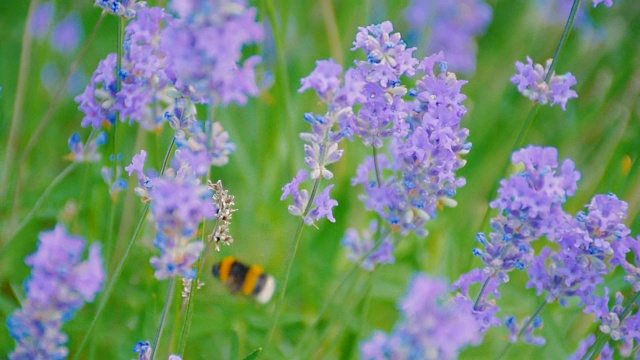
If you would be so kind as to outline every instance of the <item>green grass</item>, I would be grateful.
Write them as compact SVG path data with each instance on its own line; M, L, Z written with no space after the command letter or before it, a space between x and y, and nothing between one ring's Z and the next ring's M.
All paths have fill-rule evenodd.
M414 272L420 271L452 280L481 264L471 254L488 202L532 104L510 83L515 61L530 56L539 63L552 56L562 33L562 25L550 25L536 17L530 1L491 1L495 18L479 43L477 72L463 89L469 111L463 120L474 146L461 173L468 181L456 196L459 206L446 209L428 224L428 238L404 238L395 253L396 264L380 266L373 274L356 268L346 258L340 242L347 227L365 228L373 215L365 212L350 181L359 162L371 152L358 141L344 143L345 157L331 168L335 174L333 195L340 204L334 211L336 223L323 222L304 229L292 270L274 339L267 341L277 302L262 305L230 294L210 275L211 264L230 254L248 263L262 264L282 284L288 255L299 220L287 214L287 203L280 201L281 189L303 165L303 144L297 134L308 129L302 117L305 112L325 112L312 92L298 94L299 80L313 70L316 60L335 57L348 66L363 54L349 51L358 27L389 18L403 34L408 28L402 16L405 1L370 2L338 1L303 2L282 0L266 0L255 3L261 20L274 24L274 41L252 50L265 54L262 69L275 74L275 84L245 107L231 105L215 113L238 147L228 166L212 170L211 180L221 179L236 199L237 209L231 225L235 243L207 256L203 288L198 291L184 359L234 359L255 356L268 359L298 358L356 359L360 343L378 329L389 331L399 316L396 305ZM106 245L109 280L123 255L144 207L133 193L134 180L114 205L100 176L100 164L78 165L48 196L25 227L9 240L10 231L29 213L52 180L69 164L65 159L68 136L79 130L82 116L71 96L64 96L30 154L21 162L23 151L52 106L53 98L40 83L40 72L45 62L53 62L63 72L77 57L57 55L46 42L33 41L15 151L5 178L8 192L0 195L0 244L9 243L0 252L0 355L9 353L15 345L4 325L23 297L22 283L30 274L23 258L35 251L38 232L53 228L65 206L73 201L79 209L68 230L92 241L108 239L110 210L115 206L114 243ZM558 147L561 158L572 158L582 174L578 192L564 208L574 215L594 194L613 192L631 205L627 224L639 234L640 185L638 160L640 153L640 2L619 0L611 10L601 7L591 11L597 25L606 31L606 39L597 43L574 29L556 67L558 73L572 72L578 78L578 98L569 101L566 113L558 107L540 107L523 143ZM152 225L146 221L83 354L81 359L134 358L133 347L138 340L154 340L169 282L155 280L149 260L154 254ZM0 170L8 160L7 146L17 87L23 34L29 2L5 1L0 4L0 87ZM516 344L505 358L563 358L574 351L579 341L597 326L576 307L565 309L552 303L543 311L545 347ZM143 147L149 154L149 164L159 169L173 132L167 127L160 135L141 132L137 127L120 125L117 139L125 164ZM100 59L116 49L118 19L107 15L79 64L88 80ZM529 316L541 301L532 289L525 289L526 275L514 273L500 301L504 313ZM99 300L86 306L65 327L72 357L97 311ZM464 350L462 359L493 359L506 344L504 328L491 329L482 345ZM87 40L101 13L90 2L56 1L58 21L71 9L81 13ZM175 296L159 355L166 359L172 331L181 327L176 322L179 296ZM633 162L630 172L622 171L625 158ZM619 276L611 280L614 287L625 288Z

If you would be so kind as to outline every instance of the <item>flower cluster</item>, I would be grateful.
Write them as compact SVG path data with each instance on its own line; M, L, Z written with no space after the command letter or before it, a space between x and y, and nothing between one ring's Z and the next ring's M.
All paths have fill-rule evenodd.
M624 261L624 255L617 251L621 258L616 258L614 249L626 248L625 244L630 231L623 222L627 212L628 206L625 202L620 200L614 195L595 195L588 207L588 212L579 212L575 219L567 220L555 233L551 239L559 245L560 249L555 251L548 247L543 248L532 264L529 270L529 281L528 286L536 288L538 296L547 291L547 297L546 301L550 303L558 300L561 305L567 306L567 298L571 296L577 296L583 305L592 305L599 301L595 292L598 285L604 283L604 276L610 273L615 267Z
M406 296L402 301L399 307L403 315L390 334L378 331L361 346L361 357L368 360L375 359L457 359L460 350L466 346L479 344L482 338L479 325L471 314L470 309L459 308L453 300L448 298L448 288L445 281L418 274L413 278Z
M517 84L518 91L531 100L544 104L551 103L551 105L560 104L563 110L566 110L566 104L569 99L578 97L577 93L570 88L577 84L577 80L570 72L562 75L556 75L555 72L546 81L553 59L548 59L544 68L541 64L534 64L531 58L527 56L527 64L517 61L515 65L518 73L511 78L512 83Z
M128 118L132 122L140 123L145 129L152 130L157 129L163 125L163 104L167 107L173 103L169 95L172 85L167 68L167 52L159 46L165 28L174 21L172 17L166 14L163 9L156 7L139 10L136 17L126 28L122 68L117 72L117 54L110 54L102 61L93 75L90 83L82 94L76 97L80 110L85 113L82 123L83 127L90 126L97 128L109 123L113 124L119 114L122 121Z
M106 11L112 14L128 19L134 18L138 14L136 13L146 6L146 1L128 0L96 0L95 5L102 8Z
M193 278L196 274L193 266L197 261L203 248L203 243L199 241L191 241L196 235L200 223L205 220L214 219L216 212L215 205L212 200L210 189L201 184L188 164L184 163L177 169L169 169L163 176L158 176L152 173L148 176L143 169L146 158L146 152L142 151L133 157L132 163L126 169L131 176L135 172L141 185L136 188L136 193L146 201L150 201L157 233L154 244L161 252L160 256L151 258L151 263L156 270L155 277L161 279L178 276Z
M248 96L256 96L260 93L255 78L255 68L261 59L255 55L242 62L242 48L262 40L264 31L262 25L256 21L256 9L248 6L245 0L172 0L168 6L180 17L168 27L163 35L161 46L169 55L169 66L174 86L184 94L199 102L218 104L227 104L234 102L245 105Z
M434 70L434 66L442 61L442 53L424 59L418 67L418 71L425 75L417 81L416 88L409 92L415 96L415 100L406 104L407 116L402 119L404 132L397 132L390 143L390 151L393 163L382 156L367 159L358 169L358 176L352 180L352 184L364 186L365 192L360 198L368 209L375 211L387 222L393 230L405 235L413 232L421 236L426 236L427 232L424 226L427 221L437 216L437 210L444 205L455 206L456 202L452 199L457 189L465 184L465 178L456 177L456 171L466 164L460 157L470 150L471 144L466 142L468 130L460 127L460 122L467 110L461 102L467 97L460 92L464 81L457 80L455 74L446 71L446 67L437 75ZM380 179L384 173L388 174L386 178Z
M68 350L65 346L69 338L62 330L62 326L75 315L85 302L91 302L102 289L105 276L100 244L96 242L90 247L87 260L83 261L83 255L87 242L82 238L68 234L63 225L57 225L53 230L41 232L37 251L24 260L32 269L31 277L24 284L26 298L21 309L17 310L8 318L7 323L11 335L17 342L16 348L8 357L13 360L42 359L64 359L68 354Z
M474 248L474 255L479 256L485 264L483 269L476 269L469 273L462 275L454 285L460 290L460 301L472 302L467 289L473 284L485 282L485 292L473 303L475 315L481 320L485 330L500 323L495 316L498 310L494 300L489 299L488 293L499 298L498 285L509 281L508 272L516 269L523 270L530 264L534 256L532 242L543 236L552 236L568 217L562 208L562 204L575 193L580 175L571 159L565 159L559 167L558 154L556 148L531 146L513 153L512 158L513 164L522 164L524 169L501 181L497 199L490 203L491 208L498 209L500 213L490 221L493 231L488 235L478 232L477 239L485 249Z
M421 38L424 33L429 34L422 39L426 46L427 53L436 53L442 51L449 66L453 71L471 74L475 73L476 63L477 45L474 39L484 33L492 19L492 9L484 0L445 1L413 0L405 11L405 17L416 37Z

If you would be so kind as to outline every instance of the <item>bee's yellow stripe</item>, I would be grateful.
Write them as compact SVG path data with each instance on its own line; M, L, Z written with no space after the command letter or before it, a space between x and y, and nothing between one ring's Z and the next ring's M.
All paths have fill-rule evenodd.
M229 278L230 273L233 265L236 261L236 258L232 256L228 256L223 259L220 264L220 281L224 283L226 283Z
M258 265L254 265L250 267L250 268L246 276L242 289L243 294L247 295L251 295L255 289L258 281L260 277L264 272L264 268Z

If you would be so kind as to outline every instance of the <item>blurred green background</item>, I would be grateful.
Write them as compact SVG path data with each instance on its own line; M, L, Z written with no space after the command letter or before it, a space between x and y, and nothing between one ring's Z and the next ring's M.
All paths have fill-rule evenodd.
M287 213L288 203L280 202L281 189L304 164L300 132L308 129L303 113L326 111L312 92L298 94L299 81L313 70L316 60L332 57L347 67L364 54L350 51L358 27L389 19L403 35L409 30L403 15L407 1L300 1L266 0L252 3L267 26L277 25L265 43L249 51L264 54L261 71L275 74L275 83L245 107L233 105L215 112L238 147L228 166L213 169L212 180L221 179L236 199L237 209L232 222L233 245L208 255L205 286L196 295L195 314L184 359L231 359L245 356L260 346L266 359L298 358L345 359L357 358L360 343L378 329L389 331L399 316L396 305L414 272L420 271L453 280L481 264L471 253L487 207L491 188L497 183L532 103L510 83L515 61L524 61L527 55L539 63L553 56L564 26L543 18L532 1L489 1L495 14L486 34L478 40L479 54L476 75L458 77L470 81L463 87L469 112L463 120L473 146L460 173L468 182L456 195L457 208L447 208L428 224L429 237L403 239L395 252L396 262L369 273L347 261L340 241L348 227L364 228L373 217L356 198L361 189L349 185L358 164L371 152L358 141L344 143L345 157L332 167L336 185L331 195L340 203L334 210L336 223L323 222L305 229L292 270L278 329L271 343L266 343L278 296L265 306L231 294L208 273L212 264L231 254L245 262L263 264L281 283L298 220ZM4 192L0 197L0 244L9 243L0 252L0 356L9 353L15 345L4 324L23 294L22 285L29 273L23 257L35 251L38 233L52 228L64 212L76 212L69 230L92 241L107 239L112 202L100 174L101 164L78 165L46 198L32 220L8 242L17 223L29 213L52 180L69 164L67 138L77 130L86 138L89 130L79 128L83 115L67 92L56 107L56 92L48 91L41 80L44 65L52 66L64 75L81 51L65 56L53 50L50 41L33 40L21 60L29 1L1 1L0 6L0 156ZM558 147L561 158L572 158L583 175L578 192L564 208L574 215L596 194L612 192L630 204L628 223L638 235L640 124L640 1L616 1L613 8L588 9L598 35L574 29L558 62L557 73L573 72L577 79L578 98L569 101L566 113L558 107L540 107L523 143ZM149 260L155 253L150 223L146 223L142 236L138 239L83 355L82 359L135 358L132 348L138 340L153 340L168 284L154 279ZM597 326L576 307L567 309L553 303L542 313L547 346L515 345L506 358L564 358L575 350L578 342ZM108 15L91 36L101 12L88 1L56 1L55 22L76 11L81 17L85 40L92 38L77 66L87 83L100 60L116 49L118 19ZM108 273L112 274L130 239L143 207L133 192L136 180L131 178L129 190L120 194L116 204L115 243L105 245ZM142 147L149 153L149 165L159 169L173 132L167 126L161 134L146 133L135 126L120 125L118 142L125 166ZM530 315L541 301L532 289L525 289L526 274L513 274L500 301L504 314ZM481 346L464 350L462 359L495 358L506 342L506 329L493 328ZM66 327L72 356L98 308L95 303L86 305ZM17 119L15 152L7 152L20 71L25 71L24 106ZM178 304L177 297L159 356L166 356ZM625 285L619 276L610 281L615 290ZM415 56L428 55L420 47ZM33 150L25 154L31 140Z

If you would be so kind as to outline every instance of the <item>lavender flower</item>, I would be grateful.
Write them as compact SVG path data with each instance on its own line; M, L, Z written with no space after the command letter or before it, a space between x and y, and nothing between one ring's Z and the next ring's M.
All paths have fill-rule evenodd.
M199 225L202 221L213 219L216 213L215 206L211 198L210 190L205 186L201 185L192 169L185 162L176 170L170 168L164 176L147 176L143 171L144 162L146 158L146 152L142 151L139 155L135 156L131 164L125 168L131 174L136 173L141 184L136 190L136 194L143 197L143 201L151 201L151 207L157 232L154 244L161 252L160 256L151 258L151 265L156 269L155 277L159 279L165 279L169 277L181 276L189 278L195 277L196 273L192 267L197 261L203 248L203 243L199 241L191 241L195 236Z
M412 0L405 11L405 18L418 38L423 36L417 34L428 34L421 39L426 46L427 54L436 53L442 51L451 70L468 74L474 74L476 66L477 45L474 38L483 35L492 19L492 8L482 0L444 1Z
M97 136L88 140L87 145L83 144L79 133L75 132L69 139L68 143L71 153L66 157L70 160L76 162L95 162L100 161L101 157L100 153L98 153L98 146L105 145L107 142L107 134L104 132L99 132Z
M164 28L170 24L172 20L161 8L153 7L140 10L136 19L130 22L126 29L122 67L116 77L117 61L117 54L109 54L99 65L84 93L74 99L80 104L79 109L85 113L82 123L83 128L90 125L95 128L114 123L116 118L120 113L120 120L124 122L127 118L132 122L138 122L147 130L157 130L164 124L164 111L171 111L172 100L169 94L172 88L172 83L166 70L168 54L159 46ZM118 89L118 77L120 81L121 89Z
M613 5L613 0L593 0L593 7L597 7L598 5L603 4L607 7L612 7Z
M485 250L475 249L474 254L482 258L487 276L498 276L504 283L509 280L507 273L516 268L521 270L527 267L533 256L531 242L545 235L550 235L569 217L562 209L562 204L575 193L580 174L575 168L573 161L567 158L559 168L556 148L531 146L513 153L512 159L513 164L523 163L525 169L513 175L508 179L502 180L497 199L491 202L490 206L499 210L501 214L491 220L493 230L488 237L483 233L478 234L477 239L485 248Z
M619 248L618 242L625 242L630 231L623 222L629 205L612 195L595 195L588 207L589 213L579 212L575 220L568 221L550 238L560 244L560 250L554 251L546 246L535 259L529 271L530 280L527 286L536 288L538 295L547 292L547 302L559 301L561 305L567 306L567 297L574 296L579 297L582 305L589 305L596 302L596 287L604 282L604 276L612 272L615 266L620 264L621 260L614 257L614 248Z
M163 36L162 47L170 56L169 70L175 87L196 102L219 104L227 104L234 102L245 105L248 96L257 96L260 92L255 80L255 67L261 59L255 55L242 62L242 48L262 40L264 35L262 25L256 21L256 9L247 6L246 1L218 0L213 2L202 0L172 0L168 7L177 13L180 19L173 22L167 29Z
M200 176L207 174L211 166L225 166L229 161L229 155L235 151L235 144L229 141L229 136L228 132L223 130L222 125L218 122L213 122L207 121L204 125L206 132L201 129L199 124L192 124L189 135L179 129L176 136L176 144L178 148L176 154L175 161L189 163L193 168L196 174Z
M469 151L471 144L466 142L468 130L460 127L461 118L467 112L462 102L467 97L461 93L461 87L466 82L457 80L455 74L446 72L446 67L440 74L436 74L433 68L437 62L442 61L442 53L425 58L417 68L425 75L417 81L417 88L410 92L416 96L416 100L411 103L411 111L402 121L406 131L398 131L393 138L390 147L391 156L396 160L392 163L383 155L368 159L357 169L358 176L352 180L352 185L361 184L365 189L365 194L360 197L367 209L376 211L395 230L405 235L413 231L420 236L426 236L427 232L424 226L427 221L437 216L437 210L444 205L455 206L456 202L452 199L457 189L465 184L465 179L456 177L456 171L466 164L460 157ZM378 184L377 178L386 171L389 175ZM375 161L377 161L380 173L376 173Z
M128 0L96 0L95 5L102 8L108 12L121 17L128 19L134 18L139 10L143 9L146 5L146 1Z
M30 359L65 359L69 351L65 346L69 338L62 330L63 323L70 320L85 303L93 301L102 288L105 277L100 245L96 242L90 247L87 261L82 261L86 241L82 238L68 234L63 225L57 225L53 230L41 232L37 251L24 260L32 269L32 275L24 284L26 296L22 309L17 310L8 318L7 323L11 335L17 342L16 349L8 357L13 360Z
M406 134L407 129L404 125L404 119L407 115L402 97L407 93L406 87L401 84L400 79L403 75L413 76L418 61L411 56L415 48L407 48L399 33L392 33L394 27L389 20L377 25L371 25L365 28L360 27L352 50L362 49L366 51L368 61L356 61L356 68L352 76L359 77L364 83L361 101L362 105L350 127L356 135L362 138L364 144L379 148L383 146L383 140L394 134L401 136Z
M399 307L402 312L402 319L397 323L390 334L378 331L361 346L361 358L368 359L455 359L464 346L478 344L482 338L479 327L471 313L469 308L459 308L447 296L447 285L445 281L432 278L422 274L418 274L413 278L406 296L402 301Z
M345 236L342 241L342 245L347 249L348 255L348 259L355 262L362 261L360 266L367 270L372 271L377 264L394 263L393 251L395 247L391 236L384 236L381 241L374 241L373 237L383 230L378 228L378 221L372 220L369 225L369 228L362 231L362 237L355 228L351 228L347 229Z
M37 7L33 13L31 18L29 21L29 29L34 38L41 40L45 38L51 25L53 17L55 10L55 6L53 2L44 2Z
M531 58L527 56L527 64L518 61L516 64L517 74L511 78L512 83L516 84L519 92L531 100L536 101L543 105L550 102L551 105L560 104L564 111L566 108L566 104L569 99L578 97L577 93L570 88L578 83L575 78L571 73L560 75L552 74L548 82L545 80L553 60L551 59L547 60L545 68L539 64L534 65Z
M81 20L78 14L74 12L72 12L61 22L54 28L51 37L51 41L53 48L62 53L69 54L76 50L79 45L82 38L82 34L83 32Z

